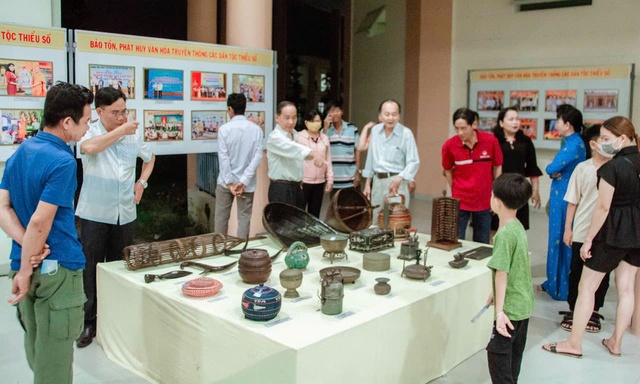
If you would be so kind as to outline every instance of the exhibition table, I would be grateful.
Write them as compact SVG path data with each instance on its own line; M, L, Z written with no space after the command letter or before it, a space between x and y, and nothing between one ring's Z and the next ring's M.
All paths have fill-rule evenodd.
M426 265L432 265L431 277L424 281L401 277L403 262L397 259L401 244L396 241L395 248L382 251L391 254L391 270L383 272L369 272L362 268L362 253L347 250L348 260L333 261L336 266L347 265L361 269L362 273L356 283L345 285L343 313L335 316L322 315L318 296L320 288L319 270L331 265L320 247L309 248L311 261L305 271L299 299L283 299L282 309L276 318L267 322L245 320L241 308L242 293L253 285L242 283L236 266L224 272L207 274L225 284L217 295L209 298L190 298L182 294L181 285L198 275L201 270L188 268L195 274L182 278L144 284L144 273L159 274L179 269L179 263L132 271L127 270L123 262L101 263L98 267L98 340L109 358L150 381L165 383L321 383L340 382L363 383L425 383L442 375L487 345L492 323L492 309L472 324L470 320L484 305L491 288L491 272L486 266L488 259L472 261L463 269L454 269L447 264L456 252L472 248L479 244L463 241L464 247L448 252L430 248ZM284 293L277 276L285 268L284 251L274 262L271 276L266 284ZM375 295L373 287L377 277L390 277L391 293L386 296ZM265 248L272 255L279 249L270 239L250 242L250 248ZM235 258L228 255L196 260L213 265L224 265ZM423 248L428 235L420 235L420 243Z

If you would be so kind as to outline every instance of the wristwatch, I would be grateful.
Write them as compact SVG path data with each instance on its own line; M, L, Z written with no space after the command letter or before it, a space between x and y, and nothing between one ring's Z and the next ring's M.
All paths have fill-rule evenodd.
M143 188L144 189L146 189L148 186L148 182L142 179L140 179L139 178L138 183L139 181Z

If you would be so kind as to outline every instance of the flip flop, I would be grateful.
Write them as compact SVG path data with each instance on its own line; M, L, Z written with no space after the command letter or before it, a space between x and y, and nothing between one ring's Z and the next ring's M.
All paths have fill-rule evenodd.
M606 340L608 339L602 339L602 344L606 349L609 353L611 355L615 357L621 357L621 353L615 353L610 349L606 343Z
M543 350L554 354L562 355L574 358L581 359L583 355L582 354L578 354L567 352L563 352L557 351L557 343L553 343L549 344L549 349L546 349L544 344L542 347Z

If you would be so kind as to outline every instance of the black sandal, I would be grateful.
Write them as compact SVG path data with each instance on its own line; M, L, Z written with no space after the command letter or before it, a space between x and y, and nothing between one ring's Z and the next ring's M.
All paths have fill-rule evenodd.
M572 330L573 320L573 311L560 311L559 314L564 316L561 322L561 327L562 329L570 332Z
M586 332L593 333L599 333L601 330L601 320L605 320L603 316L597 312L593 312L591 316L585 329Z

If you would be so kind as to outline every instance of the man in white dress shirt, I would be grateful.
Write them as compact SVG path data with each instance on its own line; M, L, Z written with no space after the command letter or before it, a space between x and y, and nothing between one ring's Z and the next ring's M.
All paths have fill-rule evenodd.
M247 101L244 95L240 93L231 93L227 100L227 111L230 118L229 122L221 126L218 131L218 155L220 168L217 180L215 216L215 233L227 235L230 213L233 202L236 196L238 224L237 237L246 239L249 235L254 193L256 186L256 171L262 158L262 147L263 133L260 127L248 120L244 115Z
M385 196L401 194L405 196L405 205L409 207L409 196L408 183L414 180L420 163L415 139L410 129L399 123L401 107L395 100L386 100L379 106L379 123L371 128L370 140L365 167L362 174L366 179L364 193L370 200L372 205L382 205ZM381 208L377 208L373 213L375 218Z
M96 284L96 267L99 262L123 260L123 248L133 243L136 206L140 201L154 167L155 157L137 131L138 121L128 121L128 111L126 107L126 97L121 90L105 86L97 91L95 97L96 111L99 118L79 142L83 168L83 182L75 215L80 217L80 238L87 261L83 279L87 301L85 305L85 327L76 344L81 348L90 344L95 336L97 313ZM140 177L136 182L136 161L139 156L143 161Z

